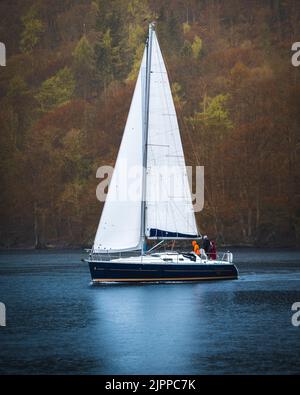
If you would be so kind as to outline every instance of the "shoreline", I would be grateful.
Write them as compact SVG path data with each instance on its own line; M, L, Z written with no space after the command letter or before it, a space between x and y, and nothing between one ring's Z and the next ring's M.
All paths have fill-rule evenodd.
M75 245L71 246L63 245L57 245L55 246L48 246L40 248L36 248L32 246L5 247L0 247L0 252L11 251L34 251L38 252L49 251L79 251L85 252L84 249L90 249L90 246L81 246ZM219 250L228 249L246 249L269 250L280 249L293 250L300 250L300 245L268 245L260 246L248 244L233 244L229 245L225 244L226 245L219 245L218 248Z

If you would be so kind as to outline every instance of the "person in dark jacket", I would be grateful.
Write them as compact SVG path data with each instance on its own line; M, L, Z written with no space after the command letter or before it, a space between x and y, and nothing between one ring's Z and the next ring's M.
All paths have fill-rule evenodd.
M211 241L210 255L210 259L212 260L216 260L217 258L217 253L216 244L214 240Z
M210 249L210 241L207 236L208 235L204 235L203 238L203 242L202 247L205 251L205 252L209 257L208 253L209 255Z

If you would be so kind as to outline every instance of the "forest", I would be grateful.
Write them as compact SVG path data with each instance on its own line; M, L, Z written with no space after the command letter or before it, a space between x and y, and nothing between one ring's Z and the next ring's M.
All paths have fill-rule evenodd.
M205 203L203 211L196 214L199 230L217 240L219 245L300 247L300 155L300 68L291 64L291 45L300 40L300 1L294 0L0 0L0 41L6 45L7 65L0 68L0 248L87 247L92 245L103 204L96 199L96 169L103 165L114 165L119 147L144 46L149 22L155 19L157 32L168 70L177 112L187 164L205 166Z

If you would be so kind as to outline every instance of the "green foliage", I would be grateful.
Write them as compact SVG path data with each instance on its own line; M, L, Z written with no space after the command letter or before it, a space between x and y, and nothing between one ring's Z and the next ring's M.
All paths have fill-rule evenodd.
M93 48L90 44L88 40L85 35L84 35L77 44L73 53L74 62L73 62L75 71L78 71L79 75L81 74L90 73L94 70L95 65L94 52Z
M13 77L9 84L7 95L8 98L16 98L24 95L28 93L28 87L26 83L22 77L18 75L17 75Z
M106 86L114 80L120 80L128 78L128 80L134 79L137 73L137 69L141 59L138 58L141 52L141 47L145 41L145 33L147 25L144 20L150 20L151 12L147 0L113 0L108 3L102 0L99 0L99 18L97 24L97 28L101 34L101 38L96 44L95 48L97 67L100 72L102 81L102 86Z
M67 67L63 68L57 74L43 82L41 87L35 97L40 104L40 108L42 112L46 112L50 111L56 107L64 104L69 101L72 97L74 92L75 86L75 81L71 70Z
M191 25L188 23L186 22L182 24L183 32L185 34L189 33L191 29Z
M112 41L111 32L108 28L103 35L100 41L96 46L97 60L97 67L100 71L101 77L105 85L113 79L115 75L115 69L118 62L118 51L112 45Z
M130 0L128 4L128 11L130 15L134 18L135 23L138 23L144 20L149 20L151 17L151 12L147 1L143 0Z
M183 109L182 108L186 102L183 98L182 95L182 88L179 83L175 82L171 85L172 94L175 106L181 109Z
M197 34L194 38L194 40L191 46L192 50L193 57L196 59L199 59L201 53L202 47L202 40Z
M129 25L128 44L129 48L133 49L134 51L137 47L141 46L141 42L142 44L144 40L144 34L145 36L144 30L141 25L135 24L131 24Z
M112 42L111 31L110 29L107 29L102 38L101 43L104 49L110 50L112 46Z
M63 157L64 163L64 173L68 181L76 180L80 183L84 183L88 177L88 173L87 168L89 171L88 165L88 161L84 157L84 147L83 143L84 139L84 136L81 130L77 129L70 129L67 133L62 140L62 150L64 153Z
M196 112L194 117L191 118L193 123L201 124L205 127L220 128L223 130L227 130L233 127L232 121L230 119L229 113L226 108L226 104L230 98L229 94L220 94L212 98L208 97L204 99L201 105L204 111L200 112Z
M21 18L24 27L23 31L21 35L20 46L21 51L25 53L31 53L32 51L39 41L41 35L45 29L43 22L37 17L37 12L35 8L31 7L27 13Z
M161 38L159 42L168 43L165 46L167 53L171 51L178 51L182 48L183 42L182 30L181 25L178 18L176 14L172 9L168 11L168 16L166 19L166 12L165 8L166 6L165 3L162 7L162 14L159 19L162 23L158 25L158 30Z
M90 90L92 89L92 85L96 78L96 64L94 48L89 42L85 34L79 41L76 46L73 52L73 64L74 76L76 80L76 83L79 94L85 98Z
M151 21L151 14L150 10L146 1L135 0L131 0L128 5L128 9L130 16L130 20L132 16L132 22L129 23L128 32L128 39L127 43L128 49L134 56L134 60L130 71L127 78L127 81L131 81L136 79L140 65L143 54L144 49L145 37L145 20Z
M127 81L133 81L137 78L139 70L141 64L141 60L143 55L144 49L144 44L140 44L136 49L133 65L131 70L127 78Z
M188 58L192 58L193 54L192 56L192 48L191 44L188 40L184 40L184 42L183 47L181 52L183 56L184 56Z

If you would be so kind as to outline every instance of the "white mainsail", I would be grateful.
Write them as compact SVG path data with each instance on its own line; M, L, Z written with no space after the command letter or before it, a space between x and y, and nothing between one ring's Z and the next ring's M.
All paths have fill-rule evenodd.
M190 189L186 172L185 162L177 119L166 69L153 26L149 37L151 41L145 49L121 144L94 243L93 252L136 250L142 249L144 235L149 238L181 238L196 237L198 233L192 203ZM124 173L124 168L142 170L145 152L143 148L147 144L146 157L147 161L146 172L139 171L135 181L136 186L134 199L130 199L128 195L128 187ZM148 74L149 88L148 107L146 103L147 58L148 60ZM148 108L148 118L144 113ZM147 202L142 204L143 196ZM145 127L145 120L149 121ZM147 50L152 52L147 54Z
M132 100L123 136L113 174L110 182L108 191L94 243L93 250L95 252L133 250L141 248L141 212L142 190L142 177L136 177L135 182L136 187L134 199L130 199L128 195L129 190L126 178L131 171L137 170L137 172L142 169L143 161L142 139L143 121L145 72L146 64L146 50L145 50L141 65Z
M198 233L191 198L190 188L186 171L185 161L175 109L167 73L155 31L152 34L150 81L149 109L147 165L146 208L146 236L152 238L177 238L196 237Z

